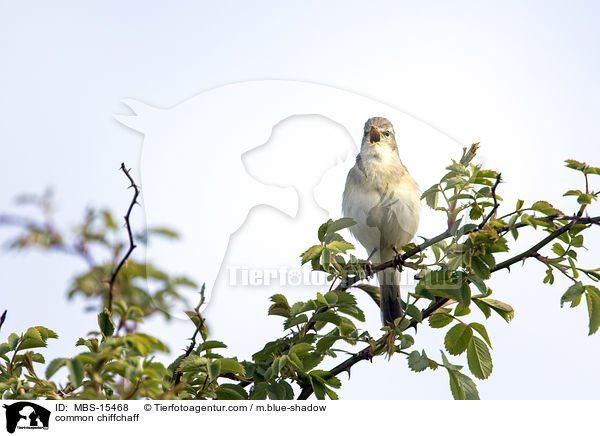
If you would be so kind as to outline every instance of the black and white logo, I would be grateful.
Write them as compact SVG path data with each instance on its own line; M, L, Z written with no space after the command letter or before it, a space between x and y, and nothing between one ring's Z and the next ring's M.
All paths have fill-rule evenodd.
M20 401L8 405L4 405L6 416L6 428L9 433L14 433L16 429L48 429L51 412L45 408L32 402Z

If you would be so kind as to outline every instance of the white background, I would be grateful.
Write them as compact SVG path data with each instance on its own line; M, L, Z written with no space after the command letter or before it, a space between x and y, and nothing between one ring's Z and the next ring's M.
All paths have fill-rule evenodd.
M421 121L455 145L481 141L481 159L487 167L502 170L504 182L500 191L509 206L519 197L531 202L543 198L568 211L575 209L571 200L560 198L566 189L581 188L581 178L562 164L567 157L600 165L598 123L598 8L594 2L427 2L417 6L408 2L339 2L286 6L272 2L253 3L178 2L168 6L153 2L104 2L0 3L0 121L0 187L0 211L13 210L12 197L21 192L39 192L51 184L57 193L59 222L76 223L86 205L109 206L119 216L127 207L130 194L118 167L124 160L139 178L142 136L118 123L112 114L129 112L119 101L128 97L168 109L218 86L252 80L276 79L312 82L346 90L386 104ZM542 285L543 267L528 260L525 268L499 273L491 282L495 297L511 304L517 314L509 326L499 319L489 322L495 370L487 381L477 383L482 399L596 399L599 382L595 364L600 356L598 335L587 338L587 314L584 307L560 310L559 299L569 283L559 278L553 287ZM1 336L35 325L46 325L59 333L61 341L48 347L48 357L72 354L76 339L95 327L95 313L82 314L82 302L66 302L64 296L71 277L85 267L80 261L59 255L36 254L0 254L0 273L3 278L1 308L9 311ZM450 399L447 377L441 370L416 375L408 370L404 359L378 360L374 364L362 363L353 368L351 382L343 381L342 399ZM247 358L265 340L279 335L280 319L265 319L270 290L254 291L252 295L216 302L207 312L214 337L224 339L239 358ZM166 326L158 319L146 327L170 345L173 353L184 347L191 325L180 320ZM432 154L453 155L436 142L428 149L403 144L413 157L405 161L417 179L430 177L428 163ZM423 327L420 346L436 359L442 343L439 333ZM591 252L579 254L585 266L597 267L598 232L590 231L586 244ZM372 334L378 326L377 309L363 299ZM235 236L227 255L243 257L252 251L235 251ZM357 140L363 125L358 125L344 133ZM419 234L430 236L438 231L421 226ZM139 208L133 218L143 223L144 215ZM300 253L296 251L282 254L292 259ZM158 264L169 264L169 259L155 258ZM2 239L11 233L0 228ZM290 220L279 222L289 230ZM598 206L589 213L598 216Z

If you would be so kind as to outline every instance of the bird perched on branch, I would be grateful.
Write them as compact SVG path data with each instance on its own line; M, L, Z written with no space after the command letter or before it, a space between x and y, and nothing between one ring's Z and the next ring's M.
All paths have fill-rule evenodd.
M393 126L387 119L380 117L373 117L366 122L360 151L355 164L348 174L343 197L342 209L345 216L352 218L358 223L349 229L370 254L374 262L385 262L391 260L413 237L418 227L420 210L420 198L417 185L400 159ZM400 302L400 271L389 268L378 273L381 292L380 306L383 324L391 323L403 314Z

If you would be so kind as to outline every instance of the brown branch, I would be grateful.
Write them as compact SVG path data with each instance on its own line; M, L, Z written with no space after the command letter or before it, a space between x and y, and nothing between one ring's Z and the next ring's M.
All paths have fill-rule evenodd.
M133 235L130 223L130 217L133 206L137 203L137 199L140 193L139 187L135 183L123 162L120 168L124 173L130 182L130 188L134 187L134 194L126 214L125 214L124 218L129 240L129 246L128 250L112 273L109 282L109 289L107 307L108 312L112 314L113 290L115 281L119 272L132 252L136 247L133 239Z

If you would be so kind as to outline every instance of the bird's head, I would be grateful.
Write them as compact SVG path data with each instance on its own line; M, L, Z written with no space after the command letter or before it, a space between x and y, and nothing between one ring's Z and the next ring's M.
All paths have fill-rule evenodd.
M364 128L364 134L362 142L361 151L370 155L376 155L387 154L394 151L397 155L398 150L396 142L394 129L390 121L382 117L373 117L366 121Z

